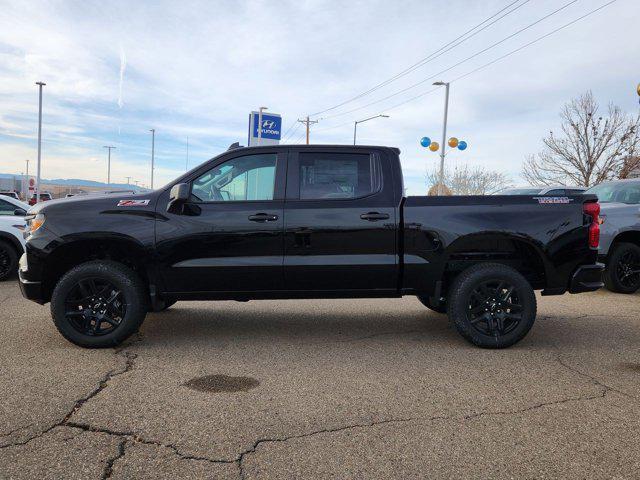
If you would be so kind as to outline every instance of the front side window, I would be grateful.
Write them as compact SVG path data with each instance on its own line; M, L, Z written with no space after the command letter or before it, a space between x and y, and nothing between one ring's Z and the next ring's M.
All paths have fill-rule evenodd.
M366 154L332 153L300 153L299 158L299 175L300 199L349 199L362 197L375 192L379 189L378 179L379 175L376 157Z
M208 202L241 201L264 201L273 200L274 193L276 164L277 154L265 154L249 155L235 158L213 168L195 180L192 187L192 195L197 201Z

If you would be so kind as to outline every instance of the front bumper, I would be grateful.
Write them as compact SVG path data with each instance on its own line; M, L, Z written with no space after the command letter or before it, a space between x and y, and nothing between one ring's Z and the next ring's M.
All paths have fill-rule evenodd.
M580 293L594 291L603 287L602 276L605 266L601 263L595 263L597 264L585 265L578 267L572 276L569 291L571 293Z
M21 256L19 263L19 283L21 292L24 298L28 299L40 304L46 303L43 292L42 283L39 281L28 280L28 274L27 255L26 253Z

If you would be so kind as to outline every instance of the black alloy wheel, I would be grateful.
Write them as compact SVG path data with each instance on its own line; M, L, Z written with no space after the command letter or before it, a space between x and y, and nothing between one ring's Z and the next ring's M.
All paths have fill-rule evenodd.
M640 286L640 253L634 250L624 251L615 267L615 272L619 282L622 286L632 290L637 290Z
M519 300L518 292L515 286L506 281L498 280L491 280L482 283L473 290L470 297L467 316L470 324L481 334L489 336L502 336L508 334L517 328L522 319L522 306Z
M65 301L65 315L70 324L80 333L90 336L101 336L112 332L119 327L126 313L126 304L123 299L123 293L109 281L99 278L86 278L78 281L70 290Z

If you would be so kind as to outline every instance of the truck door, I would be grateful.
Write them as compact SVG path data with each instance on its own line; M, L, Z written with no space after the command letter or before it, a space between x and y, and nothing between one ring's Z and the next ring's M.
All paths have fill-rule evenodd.
M394 205L392 174L385 155L376 151L369 152L361 148L329 147L291 149L288 166L285 211L285 254L284 263L285 285L288 291L342 291L348 290L389 292L396 289L398 272L396 238L397 220Z
M234 152L199 170L188 180L191 185L191 197L181 214L166 213L166 202L160 201L157 209L168 220L156 222L156 244L165 288L170 292L243 292L278 290L283 287L283 220L284 176L286 172L286 151L265 150L255 153Z

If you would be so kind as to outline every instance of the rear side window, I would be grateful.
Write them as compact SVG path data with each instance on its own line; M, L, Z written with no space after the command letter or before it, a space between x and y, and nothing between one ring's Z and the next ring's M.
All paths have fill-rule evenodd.
M375 155L361 154L339 153L317 153L299 153L299 175L300 199L352 199L366 196L378 191L380 187L379 161Z
M563 189L554 189L556 190L551 190L546 193L545 195L554 196L561 196L566 194L565 190Z
M0 215L14 215L14 211L18 208L9 202L0 199Z

